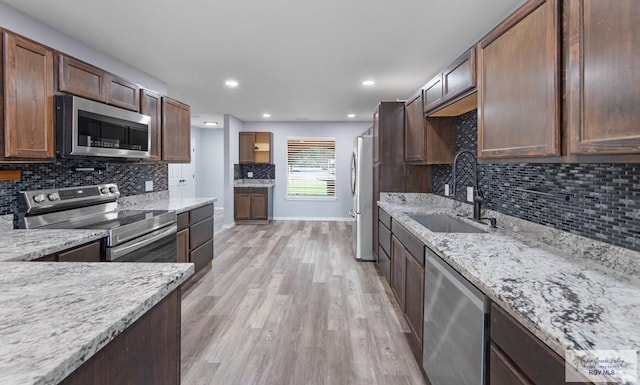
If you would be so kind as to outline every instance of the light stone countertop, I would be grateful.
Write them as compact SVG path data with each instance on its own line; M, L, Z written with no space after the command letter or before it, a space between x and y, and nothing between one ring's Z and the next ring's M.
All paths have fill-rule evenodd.
M275 179L238 179L234 181L234 187L253 187L262 188L275 187L276 183L275 184Z
M200 207L217 202L217 198L193 197L195 198L168 198L154 201L138 202L134 200L123 201L119 199L118 203L119 207L140 210L169 210L174 211L178 214Z
M0 384L23 385L55 385L81 365L191 276L195 270L193 264L111 263L39 263L8 262L0 264L0 356Z
M438 233L429 231L405 213L442 213L456 216L471 211L448 199L430 195L407 199L396 194L387 194L378 205L392 215L394 221L402 225L489 297L522 323L530 331L563 357L566 349L621 349L640 350L640 280L635 265L627 268L621 264L638 264L640 253L626 249L611 247L610 253L601 252L596 257L589 247L582 249L583 255L575 255L576 247L556 248L567 243L583 241L588 247L592 241L554 229L550 235L536 225L528 227L523 221L498 214L498 230L465 218L460 219L483 229L488 233ZM600 246L604 250L610 247Z
M107 230L47 230L31 229L27 230L23 229L3 229L0 233L0 262L15 261L30 261L51 254L103 238L107 236Z

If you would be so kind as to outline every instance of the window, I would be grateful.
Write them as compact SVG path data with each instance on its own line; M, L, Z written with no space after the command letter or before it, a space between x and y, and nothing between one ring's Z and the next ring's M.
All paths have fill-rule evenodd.
M335 197L335 138L287 138L287 197Z

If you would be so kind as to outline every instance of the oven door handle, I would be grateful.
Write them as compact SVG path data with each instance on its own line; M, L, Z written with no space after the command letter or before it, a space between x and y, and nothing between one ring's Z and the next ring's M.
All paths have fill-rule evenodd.
M117 262L117 259L121 258L132 252L169 236L177 234L177 226L175 223L174 225L155 231L135 240L134 243L126 243L107 250L107 260Z

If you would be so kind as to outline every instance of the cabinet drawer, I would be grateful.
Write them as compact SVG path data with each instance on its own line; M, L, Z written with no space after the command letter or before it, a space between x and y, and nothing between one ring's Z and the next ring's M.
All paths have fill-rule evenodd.
M201 221L209 217L213 217L214 208L213 203L205 206L191 210L189 214L190 218L189 222L191 226L192 225Z
M253 192L253 188L249 187L235 187L234 189L234 193L237 194L250 194Z
M391 279L391 263L390 259L388 255L382 248L383 247L378 246L378 266L379 270L385 278L390 285Z
M391 218L390 214L389 214L381 208L378 209L379 213L379 221L383 223L388 229L391 229Z
M564 384L565 374L564 361L558 355L545 345L502 309L492 302L490 320L490 331L491 339L522 372L536 384L552 385L557 384Z
M101 262L101 242L97 241L92 243L81 246L71 250L62 252L58 254L58 262Z
M213 258L214 249L213 244L213 238L194 250L190 252L190 262L194 263L196 272L200 270L206 266Z
M398 223L394 221L392 224L392 232L409 252L416 260L420 265L420 266L424 267L424 244L414 236L407 231L403 226Z
M177 230L179 231L184 229L189 226L189 214L190 213L186 212L177 215L177 226L178 226Z
M489 376L489 385L533 385L518 369L513 366L508 358L493 344L490 345L489 360L489 365L490 369Z
M209 240L213 239L213 219L211 216L210 218L200 222L190 227L189 237L189 241L190 249L193 250Z
M381 222L379 222L378 225L378 241L383 250L388 254L390 254L391 250L391 233L389 229Z

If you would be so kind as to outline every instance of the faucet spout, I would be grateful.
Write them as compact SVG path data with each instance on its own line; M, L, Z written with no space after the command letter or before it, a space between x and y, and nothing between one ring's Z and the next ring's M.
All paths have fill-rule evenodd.
M479 221L481 218L481 203L483 200L479 190L478 175L478 169L477 158L474 152L470 150L461 150L455 156L452 168L452 185L453 195L456 196L457 194L457 175L456 171L458 162L461 156L466 155L471 156L473 160L473 196L473 202L474 206L473 213L473 218Z

